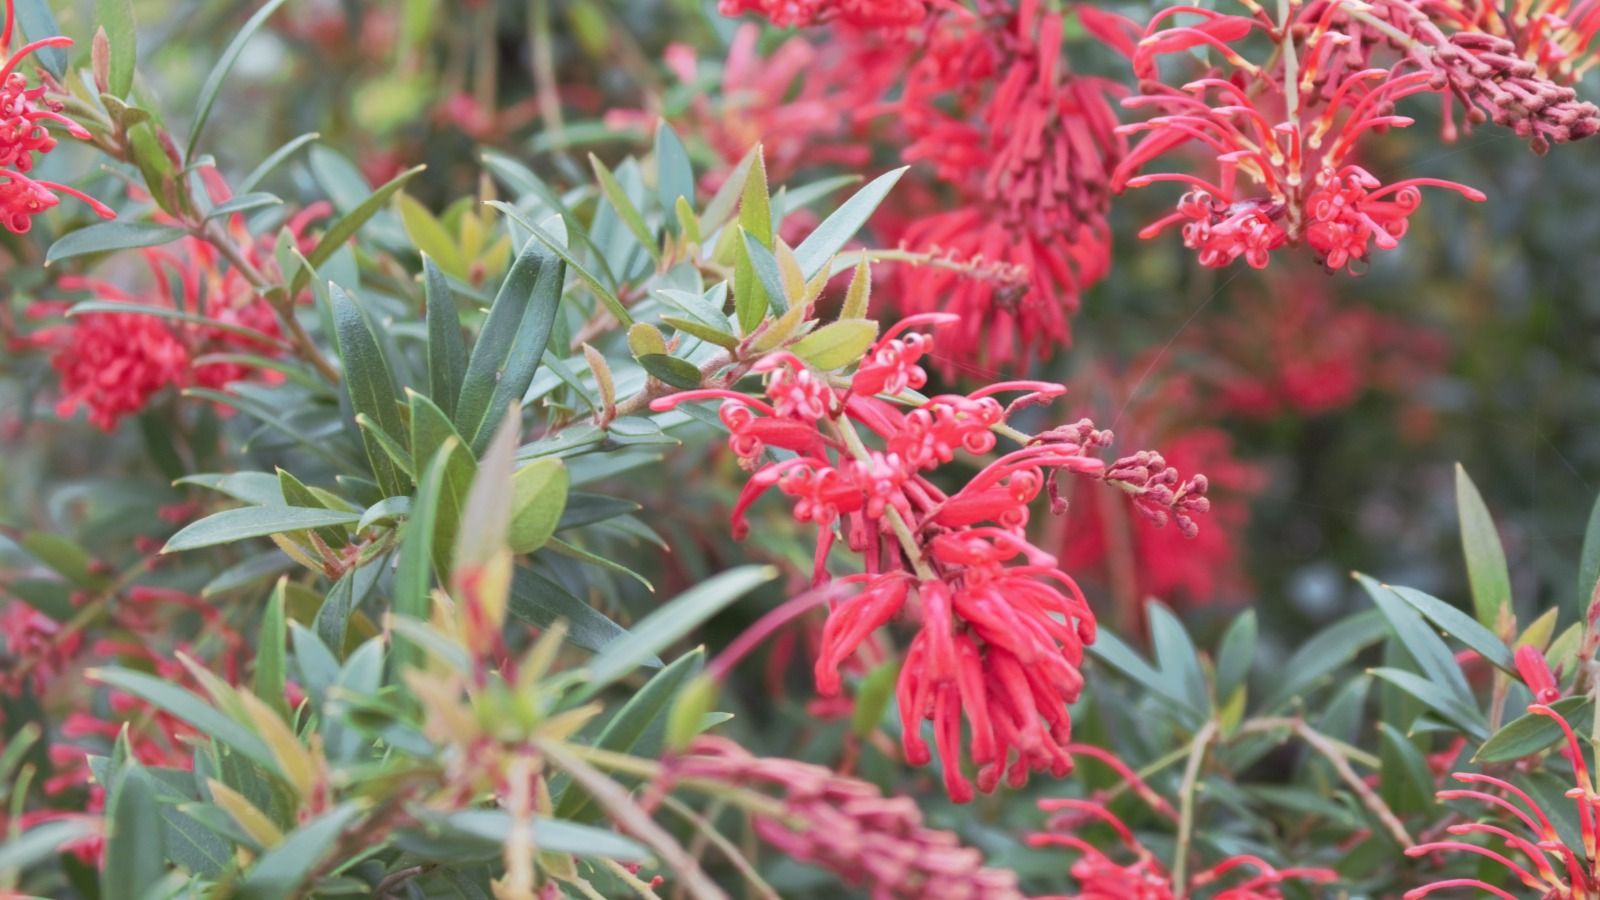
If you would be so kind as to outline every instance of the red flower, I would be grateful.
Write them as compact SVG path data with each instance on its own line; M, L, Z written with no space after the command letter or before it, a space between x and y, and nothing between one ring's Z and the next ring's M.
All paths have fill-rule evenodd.
M1179 886L1155 854L1142 845L1129 827L1099 799L1054 798L1038 801L1041 809L1052 814L1045 831L1028 835L1030 847L1061 847L1079 852L1070 870L1079 893L1036 900L1173 900L1177 897L1209 896L1215 900L1281 900L1278 886L1288 881L1332 882L1338 878L1334 871L1317 868L1277 868L1257 856L1242 854L1231 856L1203 871L1193 873ZM1114 769L1133 792L1164 817L1175 823L1179 816L1166 801L1125 764L1104 750L1087 745L1072 745L1071 752L1092 757ZM1109 827L1119 837L1125 862L1076 835L1084 827L1097 824Z
M942 348L954 358L946 371L965 365L987 368L1010 366L1069 341L1068 317L1078 309L1080 290L1105 276L1110 260L1110 232L1106 221L1112 169L1125 151L1110 101L1121 89L1109 81L1069 72L1061 56L1063 17L1026 4L1019 11L987 19L956 11L927 37L927 46L907 74L902 99L894 106L909 136L903 159L930 163L954 195L950 212L912 215L899 238L907 248L934 256L936 262L902 267L897 295L907 313L941 310L959 314L968 327L947 334Z
M780 27L794 27L839 22L860 27L904 27L917 23L926 13L926 0L719 0L719 12L725 16L736 16L749 12L764 16Z
M765 400L719 389L689 391L654 402L657 411L693 400L720 399L731 448L753 474L733 510L734 534L742 536L747 507L773 486L792 499L794 519L820 526L812 580L860 588L854 596L831 602L814 671L819 694L833 697L843 688L839 670L886 624L905 617L920 625L904 659L897 686L906 758L915 765L930 763L933 754L920 727L930 721L948 793L960 803L972 799L974 787L962 770L964 752L978 768L977 789L991 791L1004 776L1015 786L1040 769L1061 776L1071 767L1069 706L1081 692L1083 648L1094 640L1094 618L1075 582L1024 536L1030 504L1064 472L1105 480L1123 490L1153 519L1177 518L1179 531L1190 532L1193 514L1206 510L1204 476L1184 479L1149 454L1126 458L1109 468L1094 454L1112 439L1086 420L1026 439L1004 426L1009 410L1060 395L1061 387L1035 382L1000 383L967 395L937 395L908 410L881 395L923 385L931 338L902 332L909 327L950 324L951 316L932 315L904 319L868 351L847 385L834 387L787 352L769 355L752 368L768 374ZM955 492L947 494L928 476L961 453L986 454L996 446L996 429L1020 438L1022 446L996 458ZM839 536L862 557L864 572L835 578L828 570L829 553ZM993 395L1021 391L1022 398L1004 408ZM782 462L766 458L768 447L791 452Z
M1470 822L1448 826L1448 834L1462 838L1482 836L1490 846L1462 840L1430 841L1405 850L1408 856L1416 857L1445 852L1460 852L1480 857L1506 869L1520 883L1548 900L1578 900L1600 894L1600 863L1595 856L1596 841L1600 836L1600 796L1588 772L1582 748L1563 715L1538 702L1528 706L1529 712L1551 719L1561 728L1565 741L1562 752L1571 766L1575 787L1566 794L1576 802L1582 846L1575 848L1565 845L1546 812L1527 793L1501 778L1477 773L1456 773L1456 780L1468 785L1486 785L1502 793L1493 793L1475 788L1440 790L1436 796L1441 800L1472 799L1510 815L1510 828L1486 822ZM1447 889L1468 888L1510 900L1518 896L1477 878L1445 878L1408 891L1403 897L1413 900ZM1507 850L1527 860L1526 866L1490 847L1502 843Z
M1275 20L1253 4L1250 16L1231 16L1185 7L1168 8L1152 20L1133 58L1145 95L1124 101L1125 106L1156 109L1157 116L1119 130L1146 135L1117 169L1113 181L1118 188L1172 181L1189 186L1175 213L1143 229L1141 237L1152 237L1169 226L1181 225L1185 245L1197 251L1202 265L1221 268L1242 257L1253 267L1264 268L1271 253L1287 245L1308 245L1329 270L1354 269L1369 259L1372 250L1396 247L1421 199L1420 187L1444 187L1480 202L1485 195L1467 186L1426 177L1386 183L1350 161L1360 139L1369 132L1412 124L1412 119L1392 113L1394 104L1407 96L1439 89L1440 70L1406 71L1406 60L1387 68L1372 66L1362 43L1350 50L1352 25L1339 4L1312 3L1292 5L1287 40ZM1157 56L1210 47L1228 66L1176 88L1157 81ZM1193 142L1215 158L1219 173L1211 180L1183 173L1135 174L1154 159ZM1249 62L1230 46L1261 33L1281 48L1267 67ZM1181 12L1204 16L1197 25L1167 25Z

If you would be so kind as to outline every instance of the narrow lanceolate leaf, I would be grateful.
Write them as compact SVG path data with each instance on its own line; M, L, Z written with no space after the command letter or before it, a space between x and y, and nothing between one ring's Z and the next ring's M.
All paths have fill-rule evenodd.
M527 243L502 283L467 363L462 389L454 419L473 452L482 452L511 403L520 401L531 383L549 339L559 303L565 266L536 238Z
M791 348L795 355L819 370L827 371L842 368L861 359L877 337L878 325L876 321L864 319L844 319L829 324L800 339Z
M589 159L603 194L630 232L654 259L660 260L661 251L653 234L634 203L629 199L625 190L610 170L595 155L590 154Z
M416 497L405 526L392 588L395 613L425 622L430 620L432 579L440 501L450 456L459 446L453 439L438 449L419 475ZM392 658L395 671L401 671L420 662L422 655L412 642L402 637L396 637Z
M1456 485L1462 544L1467 566L1476 617L1479 623L1492 630L1499 628L1502 609L1508 609L1510 601L1510 578L1505 556L1494 522L1480 494L1463 467L1458 464L1456 468Z
M221 87L229 72L250 39L286 0L268 0L242 27L235 35L204 82L199 94L191 132L184 156L186 162L192 160L199 140Z
M107 900L141 900L166 873L163 820L156 787L149 773L137 763L131 763L117 777L106 806L107 834L103 869L101 875L101 896Z
M306 259L310 266L302 266L295 276L289 288L289 296L297 296L306 287L312 270L324 264L375 215L386 206L390 199L410 179L424 170L427 166L419 165L397 175L336 222L332 224Z
M575 645L593 651L599 651L628 634L625 629L556 582L530 569L520 567L514 570L508 611L512 616L544 630L562 621L567 627L566 639ZM660 660L652 656L642 664L649 667L660 667Z
M596 749L620 753L632 753L654 756L660 749L665 717L685 682L699 673L704 665L705 651L697 647L657 673L616 712L606 724L593 745ZM592 798L584 791L570 786L560 793L555 813L557 819L581 819L589 808Z
M776 577L777 570L763 566L743 566L715 576L684 592L636 623L627 636L611 644L591 660L588 666L591 692L624 676L748 592Z
M110 46L109 85L110 93L117 98L125 98L132 88L137 50L137 34L131 0L96 0L96 12L99 26L104 29Z
M908 167L901 167L878 177L861 189L822 222L794 251L801 268L807 280L817 273L855 236L904 173Z
M1600 583L1600 497L1597 497L1591 511L1584 539L1579 570L1578 592L1576 597L1577 609L1580 613L1587 609Z
M336 847L341 833L359 817L362 808L351 801L335 807L290 833L277 845L260 856L245 874L235 896L252 900L267 900L304 895L303 887L312 874Z
M280 165L302 147L320 138L320 134L315 131L294 137L269 155L238 183L235 190L240 194L248 194Z
M139 698L189 724L201 734L230 748L269 771L275 769L276 763L268 748L257 735L211 705L203 698L164 679L128 669L91 669L85 674L91 679Z
M391 438L404 444L407 435L397 407L398 397L389 363L366 315L347 292L336 284L329 284L337 345L344 369L343 384L355 412L371 419ZM410 486L409 481L371 434L363 431L363 440L369 462L380 487L390 496L406 493Z
M252 684L255 695L268 704L286 719L289 712L285 696L286 674L286 608L288 579L285 575L279 579L270 598L261 623Z
M1389 622L1396 636L1430 681L1451 693L1463 704L1474 703L1472 692L1452 652L1431 625L1426 623L1416 611L1391 590L1368 577L1357 573L1356 578Z
M205 218L209 220L272 206L282 205L284 201L274 194L263 192L241 194L219 204L206 213Z
M1507 724L1485 741L1473 757L1474 761L1484 764L1517 760L1541 751L1555 743L1563 737L1559 724L1553 719L1543 714L1527 713ZM1577 734L1588 734L1593 724L1593 702L1585 697L1567 697L1550 704L1553 710L1566 719Z
M329 526L347 525L359 522L359 514L350 512L282 506L261 506L227 510L208 516L185 527L172 537L163 548L162 553L179 552L257 537Z
M466 365L466 351L458 313L452 293L442 271L432 258L423 254L424 290L426 303L427 351L431 399L448 415L453 414L465 375Z
M434 561L440 580L445 579L450 571L455 538L468 492L476 474L476 463L464 441L441 411L426 398L413 392L409 396L411 406L413 455L418 466L423 468L437 457L442 459L443 467L435 516L433 549Z
M738 226L742 233L736 241L734 287L736 316L742 332L749 335L766 316L770 303L766 282L779 283L774 260L769 277L763 278L749 247L751 240L769 251L773 243L771 209L762 149L759 144L753 152L753 161L741 196Z
M662 210L670 215L677 210L680 198L688 202L691 209L695 198L694 174L686 151L679 137L667 122L663 119L658 126L655 138L655 160L657 172L658 194ZM680 229L685 224L680 221Z
M1513 675L1517 675L1511 649L1488 629L1482 626L1471 616L1437 598L1411 588L1386 585L1385 587L1405 601L1446 633L1476 651L1492 664Z
M52 244L46 254L46 265L70 258L83 255L165 245L185 235L184 229L154 223L121 221L100 222L66 234Z

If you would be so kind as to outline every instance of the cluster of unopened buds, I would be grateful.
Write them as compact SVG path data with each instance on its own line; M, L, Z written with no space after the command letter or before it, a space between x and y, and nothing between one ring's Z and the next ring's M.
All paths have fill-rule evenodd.
M1027 541L1028 506L1044 491L1062 508L1055 481L1061 472L1099 479L1124 490L1156 522L1173 518L1187 534L1208 506L1204 476L1180 477L1157 454L1142 453L1108 464L1096 455L1113 437L1086 420L1029 437L1009 427L1007 417L1018 409L1057 398L1065 389L1041 382L1003 382L973 392L921 398L911 393L927 384L922 364L934 339L909 330L950 324L953 316L930 314L906 318L880 338L849 379L831 380L787 352L770 353L752 367L767 376L764 399L723 389L688 391L655 401L657 411L695 400L720 399L730 447L752 474L733 510L735 534L743 536L747 508L772 487L790 498L795 519L818 526L813 582L854 586L855 596L832 603L815 666L816 688L826 697L842 691L841 668L886 625L904 618L921 626L904 656L897 687L906 759L919 766L933 759L921 725L929 720L948 793L961 803L974 797L973 784L963 772L963 750L977 767L977 788L992 791L1003 777L1017 787L1038 769L1063 776L1071 767L1069 706L1081 693L1083 649L1095 638L1095 617L1078 586L1049 555ZM999 434L1019 443L948 494L931 476L963 453L981 455L993 451ZM829 553L840 537L862 559L862 572L839 575L829 571ZM1021 396L1004 407L995 396L1005 392Z
M45 38L26 44L12 54L10 48L15 22L14 0L5 0L4 24L0 28L0 225L19 235L30 230L33 217L59 204L59 194L66 194L84 201L101 217L112 218L115 214L107 207L76 189L53 182L34 179L27 174L33 169L37 157L51 152L58 143L48 127L61 127L76 139L85 140L91 136L85 129L63 114L61 102L50 97L46 85L31 87L19 67L32 55L43 49L71 45L70 39L58 36Z
M1580 139L1600 131L1600 108L1576 99L1574 90L1543 75L1536 64L1518 57L1509 38L1468 30L1446 34L1417 4L1403 0L1314 0L1287 4L1287 18L1280 22L1259 5L1246 4L1249 15L1231 15L1188 7L1171 7L1153 18L1132 56L1143 94L1123 101L1127 107L1156 110L1155 117L1119 128L1123 134L1144 134L1112 176L1117 189L1173 181L1190 187L1174 213L1141 231L1148 238L1175 224L1203 265L1221 268L1241 258L1260 269L1281 246L1306 245L1330 271L1365 266L1373 249L1395 249L1420 201L1422 186L1451 189L1476 202L1486 199L1480 191L1449 181L1421 177L1388 183L1350 161L1363 137L1414 123L1394 110L1400 100L1421 93L1460 98L1474 120L1490 119L1515 131L1540 152L1553 143ZM1215 159L1219 176L1211 180L1185 173L1140 174L1153 161L1191 143ZM1158 58L1205 47L1220 63L1201 77L1176 87L1162 82ZM1258 66L1235 49L1256 36L1265 36L1278 48L1269 63ZM1176 21L1181 13L1201 21Z

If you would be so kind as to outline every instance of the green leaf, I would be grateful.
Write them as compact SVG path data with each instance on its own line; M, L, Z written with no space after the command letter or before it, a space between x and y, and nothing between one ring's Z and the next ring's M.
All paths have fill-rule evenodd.
M1591 511L1585 533L1578 577L1577 610L1581 618L1595 598L1600 582L1600 497L1597 497Z
M794 251L804 275L808 280L817 274L849 240L853 238L904 173L908 167L901 167L878 177L861 189L822 222Z
M230 748L269 771L276 771L277 763L267 746L257 735L235 720L216 709L199 696L165 679L126 669L106 668L88 670L85 675L93 680L137 697L191 725L200 733Z
M1258 620L1254 610L1248 610L1238 616L1225 634L1219 646L1215 662L1216 693L1218 702L1226 703L1238 687L1244 685L1253 667L1258 630Z
M136 763L130 763L117 778L106 807L107 834L103 869L101 873L101 895L108 900L142 900L154 885L166 874L164 836L165 831L155 787L148 773Z
M489 201L489 205L504 213L519 225L527 229L532 235L561 259L595 295L618 320L624 327L633 325L634 319L613 291L604 284L572 255L563 242L541 227L527 220L512 206L501 201Z
M252 36L286 0L270 0L254 13L234 36L204 82L199 94L191 132L183 158L187 162L193 159L198 142L224 80Z
M748 151L734 168L706 206L703 214L700 218L700 226L707 237L720 228L732 213L743 192L757 158L762 155L762 148L758 143Z
M18 544L31 555L80 589L91 589L102 586L107 580L104 575L96 574L94 560L85 549L66 537L45 532L33 531L24 534Z
M735 349L738 344L738 338L729 332L690 319L669 315L662 315L661 320L664 324L695 337L728 349Z
M430 619L433 562L438 535L439 508L451 455L459 448L460 444L451 438L438 448L418 479L417 491L410 516L405 523L398 565L393 581L394 613L426 622ZM397 668L408 662L415 662L416 658L402 641L396 641L395 660Z
M665 731L665 742L668 749L674 752L682 751L701 733L719 693L719 683L715 678L702 674L691 681L678 696L668 712Z
M1189 707L1204 715L1210 712L1210 702L1196 647L1181 622L1163 605L1150 601L1146 606L1152 645L1156 661L1164 677L1183 691Z
M1431 808L1434 802L1431 790L1435 780L1426 760L1413 741L1388 722L1378 721L1380 737L1380 786L1384 799L1399 811L1420 812ZM1377 833L1387 833L1382 828Z
M554 533L563 513L570 483L565 464L557 457L536 460L516 471L512 480L512 517L507 541L513 552L518 554L529 553L542 547Z
M1155 669L1132 648L1108 631L1098 633L1095 643L1088 648L1095 657L1133 681L1166 699L1180 709L1191 710L1197 715L1201 711L1190 706L1186 690L1172 681L1166 674Z
M70 317L106 313L133 315L147 315L169 320L196 324L245 337L253 341L268 345L279 343L274 337L258 330L218 320L173 309L116 301L83 301L72 306L66 313Z
M455 240L443 224L428 208L402 190L395 195L394 202L404 230L416 248L427 258L431 258L446 273L462 281L468 280L469 275L467 262Z
M745 232L770 250L773 245L773 230L772 215L763 148L757 144L749 176L743 186L739 212L739 224Z
M1397 595L1441 629L1481 655L1492 664L1517 677L1512 651L1501 640L1466 613L1437 598L1411 588L1383 585L1390 591Z
M795 355L820 370L829 371L838 369L860 360L876 339L878 332L878 322L866 319L852 319L833 322L803 337L790 348Z
M14 9L16 22L24 36L30 42L63 35L50 7L49 0L15 0ZM58 80L64 79L69 58L64 48L51 46L39 49L33 56Z
M344 370L343 385L355 413L368 416L390 437L403 444L408 438L398 410L398 397L390 365L366 315L351 295L338 285L329 283L337 346ZM364 431L363 441L368 459L380 487L390 496L406 493L410 485L404 474L393 462L372 434Z
M514 569L508 613L538 628L547 628L559 621L568 624L567 640L577 646L594 651L602 650L627 634L627 630L571 593L562 585L530 569L520 567ZM649 667L660 667L660 660L653 655L642 664Z
M1275 712L1301 695L1326 676L1353 661L1360 651L1389 635L1389 626L1380 612L1371 610L1353 615L1322 631L1301 646L1279 670L1282 674L1262 709L1268 712Z
M446 415L453 415L465 376L466 352L459 316L452 293L442 271L428 255L424 254L423 259L426 323L428 332L427 351L431 396Z
M407 181L426 169L426 165L419 165L397 175L374 193L330 226L306 259L310 266L302 266L292 280L288 293L292 297L298 296L308 283L312 270L322 266L352 238L366 222L383 209L390 199ZM279 4L283 0L273 0Z
M289 833L282 842L261 855L245 873L235 895L243 900L273 900L304 895L302 888L321 862L337 848L339 835L360 816L361 807L352 802L345 802Z
M131 0L96 0L96 11L98 23L105 30L110 49L109 83L110 93L118 98L125 98L132 89L137 52L137 34Z
M747 262L760 288L759 294L766 302L766 307L759 309L760 315L764 317L768 308L780 316L789 310L789 304L778 262L773 252L740 226L739 231L745 255L739 259L741 263ZM736 267L736 288L738 273L745 270ZM736 303L739 295L736 290Z
M592 152L589 159L603 194L625 225L642 247L658 262L661 258L660 249L654 235L634 203L629 199L625 190L612 173Z
M469 357L454 420L474 453L481 453L512 402L519 402L530 385L546 348L559 304L565 265L536 240L530 240L524 247L501 285Z
M266 207L282 205L284 201L274 194L263 192L256 193L242 193L213 207L205 216L206 221Z
M664 717L671 708L685 681L696 676L704 666L705 650L696 648L662 669L629 699L610 719L592 744L595 749L626 754L653 756L659 751ZM593 798L580 788L570 786L561 792L553 814L557 819L570 820L583 818ZM656 732L654 740L641 748L641 743L652 730Z
M685 591L636 623L625 637L613 642L591 660L587 667L591 693L628 674L651 657L681 638L740 597L777 576L777 569L766 566L744 566L717 575Z
M0 872L19 872L48 860L59 854L63 845L95 833L96 825L87 818L49 821L28 830L11 840L0 842Z
M68 233L54 242L46 253L45 265L49 265L62 260L83 255L165 245L186 235L184 229L155 223L116 220L98 223ZM126 308L130 304L118 304Z
M1463 467L1458 464L1456 468L1456 489L1462 544L1467 566L1476 617L1479 623L1490 629L1498 628L1502 609L1509 611L1511 593L1509 572L1498 533L1483 499Z
M185 527L172 537L163 548L162 553L172 553L239 541L249 538L336 525L354 524L359 521L359 514L335 510L325 510L283 506L277 507L260 506L227 510L208 516Z
M1508 723L1484 742L1473 757L1473 761L1486 764L1513 761L1540 752L1562 738L1563 734L1557 722L1545 715L1529 712ZM1594 708L1591 700L1584 697L1566 697L1549 704L1550 708L1566 719L1572 729L1580 735L1589 733L1593 723Z
M852 717L852 732L860 739L867 739L881 723L890 701L893 697L900 670L900 662L891 660L876 667L865 677L856 693L856 702Z
M1474 704L1473 694L1452 652L1432 627L1425 623L1415 610L1392 591L1367 576L1358 573L1354 576L1389 622L1396 636L1430 681L1449 691L1464 704Z
M698 368L688 361L665 354L647 354L637 358L641 367L651 375L671 386L687 390L698 388L701 384L701 374Z
M280 489L286 503L291 506L316 509L325 509L334 508L325 502L289 472L280 468L278 474ZM332 547L336 549L346 546L348 541L345 535L340 529L331 526L317 529L319 536Z
M1371 674L1388 682L1421 702L1431 710L1477 740L1484 740L1487 736L1487 724L1478 708L1468 700L1464 700L1455 694L1449 687L1408 671L1385 667L1370 669Z
M288 721L289 715L285 692L287 631L285 606L288 580L286 576L279 579L270 598L262 620L254 664L253 689L255 695L274 709Z
M320 133L310 132L292 139L269 155L235 186L236 191L241 194L249 193L274 170L302 147L320 138Z
M476 462L460 436L440 409L426 398L410 391L413 453L418 464L425 465L439 455L446 445L451 445L451 451L445 455L434 532L434 562L441 580L448 575L464 504L477 470Z
M655 137L655 158L658 187L658 196L662 210L675 212L679 198L685 199L692 208L695 197L695 180L688 154L677 134L663 118L658 125Z

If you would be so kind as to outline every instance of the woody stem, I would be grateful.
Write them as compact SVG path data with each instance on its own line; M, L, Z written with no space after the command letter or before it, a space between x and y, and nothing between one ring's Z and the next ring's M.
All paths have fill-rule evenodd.
M1173 885L1177 900L1183 900L1187 895L1187 871L1193 832L1196 796L1200 771L1208 748L1217 732L1216 720L1208 720L1195 735L1189 746L1189 755L1180 789L1180 814L1173 869Z

